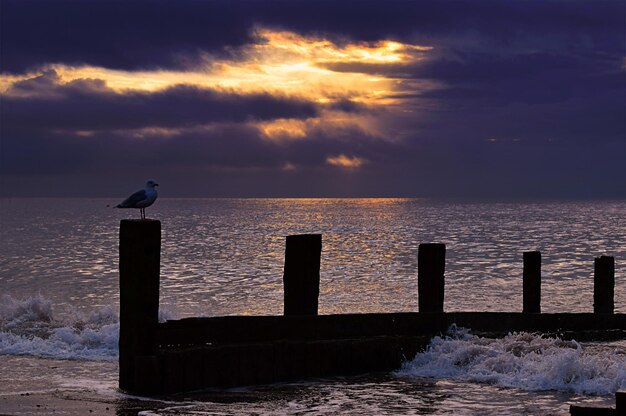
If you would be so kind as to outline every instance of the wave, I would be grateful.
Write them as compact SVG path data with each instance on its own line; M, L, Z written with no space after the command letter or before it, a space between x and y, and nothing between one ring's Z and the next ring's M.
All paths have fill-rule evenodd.
M87 314L73 310L64 318L54 316L52 303L40 294L23 300L13 298L9 295L3 295L0 301L0 354L15 355L28 355L51 358L97 360L116 360L118 353L119 325L117 313L110 307L105 307Z
M580 343L528 333L513 333L501 339L484 338L471 334L469 330L452 325L446 336L433 338L425 352L419 354L412 360L404 363L402 367L396 374L400 376L415 377L443 378L465 381L490 383L505 387L513 387L531 391L548 390L557 390L573 392L580 394L611 394L618 390L626 387L626 349L604 345L588 346L583 347Z
M395 374L404 377L424 377L488 383L527 390L556 390L569 391L581 394L611 394L620 389L626 388L626 343L608 344L584 344L528 333L514 333L500 339L483 338L473 334L469 330L452 326L445 336L434 337L425 351L403 365ZM118 359L119 321L116 309L110 306L104 307L85 314L71 307L64 313L55 314L52 303L40 294L26 299L16 299L7 294L0 297L0 355L26 355L49 358L106 361ZM159 321L173 319L173 315L167 310L161 310Z
M118 359L119 320L117 312L113 307L107 306L85 314L70 306L68 313L56 315L52 303L40 294L26 299L16 299L7 294L0 297L0 354L9 355L27 355L50 358L86 360L114 360ZM158 320L163 321L173 318L172 314L165 310L160 312Z

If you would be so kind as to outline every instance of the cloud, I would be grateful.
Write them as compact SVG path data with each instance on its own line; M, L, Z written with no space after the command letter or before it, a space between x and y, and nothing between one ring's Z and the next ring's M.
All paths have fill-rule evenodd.
M218 122L242 122L272 120L278 118L304 118L317 116L318 110L315 104L297 99L266 94L237 94L183 85L175 86L153 93L133 91L122 93L109 89L104 81L95 79L81 79L62 84L53 70L34 78L15 83L3 98L3 116L8 129L21 128L43 130L81 131L139 129L148 127L181 128Z
M175 170L192 171L211 169L233 172L248 172L260 169L290 173L295 169L300 172L327 167L327 155L350 155L358 152L359 158L341 157L339 161L355 166L366 160L378 160L390 151L393 144L372 135L353 124L337 124L330 128L322 122L306 127L306 139L284 140L268 140L265 132L254 123L222 122L185 128L147 128L131 130L105 129L82 131L43 128L39 125L28 128L16 128L4 122L2 142L3 159L0 165L0 174L11 175L55 175L81 172L87 174L99 172L149 170L158 167L177 176Z
M360 196L511 197L615 197L623 194L623 188L616 185L624 181L622 143L601 143L590 146L580 143L501 140L490 142L484 139L459 141L454 147L444 140L412 139L399 144L386 142L359 134L360 142L340 140L321 134L304 141L275 142L262 139L255 127L231 124L191 133L183 133L176 137L148 136L141 140L114 133L99 132L90 137L53 135L37 136L26 134L3 138L3 152L10 155L0 166L3 182L2 195L58 196L85 195L123 195L133 177L139 184L149 177L159 179L164 196L299 196L356 197ZM359 169L348 169L328 164L327 158L340 155L350 161L355 157L371 161ZM343 133L355 139L358 131Z
M332 166L340 167L346 169L357 169L361 167L367 161L363 158L352 156L347 156L343 154L332 156L328 156L326 159L326 163Z
M515 2L458 0L417 2L395 1L329 1L204 2L132 1L60 2L7 0L3 2L2 121L2 155L3 193L20 193L20 181L64 193L62 177L70 190L89 189L91 181L105 178L111 190L125 182L124 175L155 176L180 195L260 196L623 196L625 154L623 28L624 2L550 1Z
M294 32L276 31L258 27L253 30L256 36L251 43L231 50L232 56L226 59L206 54L196 67L176 70L122 70L86 65L73 66L61 63L46 65L48 72L53 71L58 77L58 82L65 84L78 80L95 79L104 81L108 87L118 93L135 92L155 92L183 84L200 88L234 92L242 94L263 93L286 95L330 105L343 111L358 111L362 105L389 104L385 97L397 89L393 78L381 74L373 75L366 71L334 71L327 66L335 64L372 64L383 69L422 60L422 55L433 48L390 41L336 43L318 36L302 36ZM20 84L24 81L34 84L34 74L25 73L20 75L5 75L0 78L0 91L4 90L13 95L20 92Z
M343 129L349 124L380 138L392 138L393 132L379 123L380 115L390 114L391 95L397 88L395 79L356 72L334 72L322 67L328 62L371 62L384 66L393 66L418 59L429 47L388 41L336 43L318 36L305 37L292 32L277 31L256 27L256 42L242 46L232 53L234 57L221 59L212 58L210 63L192 70L168 71L124 71L85 66L52 65L41 73L2 77L9 128L44 129L87 137L100 129L141 137L153 135L175 136L194 128L214 123L253 123L269 140L285 140L306 138L317 130Z
M491 47L507 48L529 42L542 49L589 44L596 50L619 50L623 40L614 33L622 31L624 6L620 1L590 2L584 0L503 2L497 0L473 1L468 0L419 2L388 0L383 5L378 1L310 1L270 0L261 2L211 1L202 2L190 1L171 2L164 0L140 1L93 1L84 3L70 0L46 1L4 0L3 5L3 71L19 72L48 63L84 64L117 69L184 68L195 65L204 53L228 57L233 48L252 43L254 39L251 29L255 24L276 27L304 34L325 34L338 40L347 39L374 41L391 38L401 41L443 41L459 45L469 41Z
M211 2L182 2L175 4L164 0L148 1L96 1L85 3L68 0L62 0L55 4L45 1L24 2L19 0L3 1L3 71L20 72L48 63L87 64L119 69L184 67L203 51L222 52L224 47L241 45L249 42L250 17L242 14L237 4Z

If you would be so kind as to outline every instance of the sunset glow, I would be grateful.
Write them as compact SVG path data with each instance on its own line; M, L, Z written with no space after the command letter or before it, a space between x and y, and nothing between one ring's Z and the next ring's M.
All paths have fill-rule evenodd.
M281 119L271 121L258 123L257 126L260 129L264 136L270 139L275 139L279 140L284 139L300 139L306 137L307 133L307 120ZM314 124L314 121L310 122Z
M418 61L431 47L389 41L349 43L340 46L326 39L302 36L291 32L257 29L255 33L258 42L243 47L233 53L238 59L218 59L207 54L203 56L203 64L186 70L124 71L92 66L70 66L62 64L48 64L45 69L56 71L62 84L82 79L95 79L104 81L106 86L116 92L139 91L154 92L182 84L243 94L258 93L283 94L300 97L320 103L330 103L344 98L371 105L388 104L396 101L388 97L397 91L400 80L383 76L354 71L331 70L328 65L353 63L387 65ZM0 79L0 89L5 94L13 94L11 87L15 82L40 76L40 72L14 76L3 75Z
M343 154L339 154L341 155L327 157L326 162L330 165L339 167L347 169L357 169L361 167L366 161L365 159L359 157L353 156L354 157L347 156Z
M624 84L623 2L571 2L528 0L520 2L478 1L375 1L237 0L187 1L121 2L105 0L94 2L28 0L3 0L2 58L0 63L1 137L0 174L9 193L41 195L38 190L68 189L70 194L84 184L99 183L114 189L130 174L177 178L177 194L281 196L513 196L517 195L587 197L591 192L604 197L617 196L623 187L624 123ZM65 184L72 177L77 187ZM89 169L91 174L71 176Z

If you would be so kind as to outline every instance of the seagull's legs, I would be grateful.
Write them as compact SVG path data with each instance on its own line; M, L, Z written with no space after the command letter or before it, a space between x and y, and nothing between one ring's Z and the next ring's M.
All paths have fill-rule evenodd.
M145 219L145 213L144 208L140 208L140 211L141 219Z

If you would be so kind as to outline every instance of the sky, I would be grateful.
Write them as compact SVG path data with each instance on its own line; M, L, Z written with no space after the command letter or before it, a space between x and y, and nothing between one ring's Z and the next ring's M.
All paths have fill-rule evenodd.
M123 196L143 186L148 178L160 183L160 195L175 197L413 197L523 199L530 198L565 199L626 198L626 3L622 1L535 0L329 1L323 0L205 1L1 0L0 9L0 196Z

